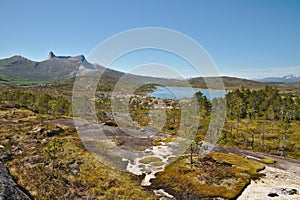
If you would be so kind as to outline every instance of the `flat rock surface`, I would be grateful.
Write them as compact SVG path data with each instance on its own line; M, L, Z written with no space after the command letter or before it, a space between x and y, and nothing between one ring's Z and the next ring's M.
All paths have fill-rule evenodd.
M292 172L272 167L266 166L265 170L260 172L267 175L259 180L253 181L252 180L250 185L246 188L242 194L237 200L265 200L263 199L270 200L272 199L277 200L300 200L300 193L299 195L300 188L300 176L299 176Z

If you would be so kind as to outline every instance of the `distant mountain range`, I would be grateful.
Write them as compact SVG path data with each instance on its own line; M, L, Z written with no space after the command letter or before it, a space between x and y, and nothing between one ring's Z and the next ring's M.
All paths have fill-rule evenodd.
M91 69L96 67L88 62L83 55L73 57L67 56L55 56L53 52L50 52L46 60L39 62L32 61L24 57L20 56L14 56L6 59L0 60L0 81L5 82L5 81L10 82L26 81L31 82L50 82L54 80L64 79L69 78L75 76L78 70L81 65Z
M300 82L300 76L298 77L291 74L286 76L280 77L270 77L258 79L254 79L255 81L267 83L296 83Z
M68 80L74 81L74 78L78 72L79 68L92 74L95 69L102 72L102 76L107 79L102 83L112 82L114 83L122 77L122 81L133 82L148 82L176 86L184 86L188 80L192 87L202 88L206 88L206 83L208 82L215 83L218 79L214 77L205 78L201 77L194 78L186 80L159 78L145 76L141 76L130 74L126 74L125 79L123 79L125 73L110 69L97 64L90 64L83 55L75 56L56 56L53 52L49 52L48 56L44 61L38 62L30 60L22 56L15 56L0 60L0 83L23 85L50 83ZM246 87L258 89L265 87L266 84L261 82L230 77L222 77L224 85L226 89L232 89L241 87L242 85Z

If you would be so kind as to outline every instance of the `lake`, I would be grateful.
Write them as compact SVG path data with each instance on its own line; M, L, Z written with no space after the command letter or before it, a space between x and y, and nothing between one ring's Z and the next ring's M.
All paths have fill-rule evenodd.
M220 97L224 97L227 93L226 91L218 90L198 89L194 88L178 87L163 87L159 86L152 92L148 93L149 96L152 96L157 98L168 99L178 99L191 98L196 92L201 91L203 94L205 96L210 100L214 98Z

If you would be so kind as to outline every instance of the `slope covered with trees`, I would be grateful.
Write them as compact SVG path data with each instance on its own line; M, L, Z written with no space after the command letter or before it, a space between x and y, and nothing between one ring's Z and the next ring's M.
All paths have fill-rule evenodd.
M300 135L299 130L300 122L300 99L297 95L290 93L281 94L277 88L269 86L266 86L263 90L252 91L243 87L234 91L230 92L226 95L227 105L227 119L225 124L220 142L222 144L228 144L232 146L262 151L274 154L283 155L296 158L300 158L298 154L300 146L298 143Z

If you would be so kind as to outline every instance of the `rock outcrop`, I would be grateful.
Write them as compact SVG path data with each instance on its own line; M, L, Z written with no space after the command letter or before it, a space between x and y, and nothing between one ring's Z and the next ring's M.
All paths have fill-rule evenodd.
M1 149L0 156L1 157L0 164L0 200L27 200L34 199L28 195L30 194L26 194L22 188L14 181L8 170L2 161L8 160L7 159L7 155L2 153L6 151L5 150L1 145L0 147L0 151Z

